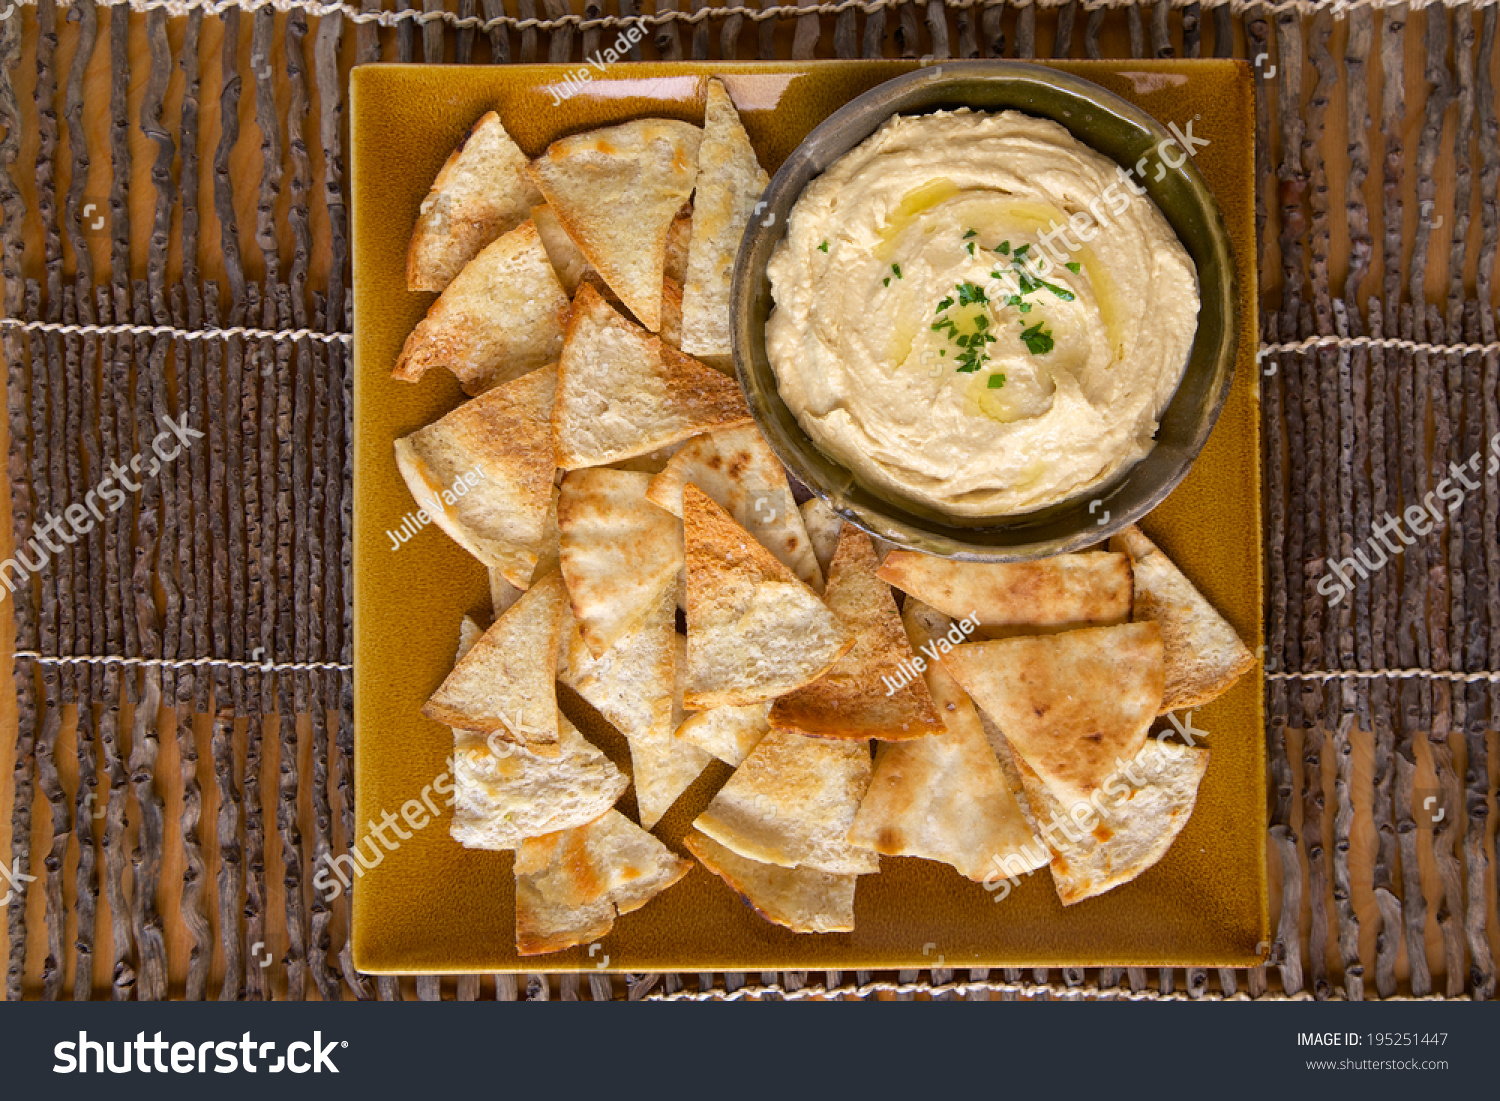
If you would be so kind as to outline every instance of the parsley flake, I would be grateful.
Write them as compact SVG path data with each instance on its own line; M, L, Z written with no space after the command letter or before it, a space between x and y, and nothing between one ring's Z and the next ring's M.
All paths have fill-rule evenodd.
M828 252L829 242L825 239L818 247L819 251L826 253Z
M883 281L883 286L888 287L890 283L890 277L886 277Z
M903 278L899 264L892 263L891 267L894 277L898 279Z
M991 375L988 379L987 384L987 388L992 390L1002 388L1006 381L1005 375L1003 374Z
M1019 258L1023 257L1030 251L1030 244L1028 243L1017 247L1014 251L1014 257Z
M1064 265L1067 269L1076 274L1080 272L1082 266L1077 262L1069 262Z
M944 297L939 303L937 307L937 312L940 313L952 306L954 301L952 297Z
M968 239L977 236L977 231L971 228L967 230L964 236L964 239Z
M1055 345L1051 331L1043 331L1044 322L1039 322L1021 333L1021 338L1032 355L1049 353Z
M1010 244L1007 240L1000 243L994 251L1002 255L1008 255L1010 252Z

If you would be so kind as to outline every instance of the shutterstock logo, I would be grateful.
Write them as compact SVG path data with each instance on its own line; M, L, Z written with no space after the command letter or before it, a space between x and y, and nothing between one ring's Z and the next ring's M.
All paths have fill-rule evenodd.
M54 1074L140 1073L215 1074L252 1073L340 1073L331 1056L336 1050L348 1048L348 1040L323 1042L321 1031L315 1031L311 1042L297 1041L288 1045L283 1055L276 1055L276 1042L254 1042L251 1032L245 1032L239 1041L208 1042L166 1041L158 1031L150 1041L142 1031L132 1040L102 1042L89 1039L87 1031L79 1031L77 1040L62 1041L54 1046Z

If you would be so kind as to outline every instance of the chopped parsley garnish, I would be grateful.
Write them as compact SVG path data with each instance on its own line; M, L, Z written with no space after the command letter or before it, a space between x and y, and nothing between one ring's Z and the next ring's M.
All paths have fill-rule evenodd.
M899 279L902 278L901 270L899 265L893 263L891 267L894 277Z
M883 287L889 287L890 281L890 277L886 277L883 281Z
M987 384L987 389L997 389L1003 387L1006 381L1006 375L1002 374L991 375L988 379Z
M1050 331L1043 331L1044 322L1039 322L1030 328L1022 331L1021 338L1032 355L1049 353L1054 347L1053 337Z
M1014 257L1021 258L1025 256L1030 249L1030 243L1019 245L1014 251Z
M982 288L970 281L955 285L959 295L959 305L987 304L988 300Z
M1037 280L1040 286L1050 291L1061 300L1066 301L1074 301L1076 297L1071 291L1052 283L1041 280Z
M964 236L964 239L968 239L977 236L977 231L971 228L967 230Z
M1000 243L994 251L1002 255L1008 255L1010 252L1010 244L1007 240Z
M951 307L954 301L952 297L944 297L939 303L937 307L937 312L940 313Z
M966 246L968 254L971 256L975 255L975 242L969 241Z
M829 242L825 239L818 247L819 251L826 253L828 252Z
M1067 269L1076 274L1080 272L1082 266L1077 262L1068 262L1064 265Z

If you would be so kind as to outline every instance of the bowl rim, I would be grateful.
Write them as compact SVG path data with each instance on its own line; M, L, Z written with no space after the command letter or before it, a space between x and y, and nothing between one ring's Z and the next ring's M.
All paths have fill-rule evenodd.
M742 237L734 265L731 293L732 348L736 375L758 428L778 459L812 494L825 500L842 519L902 549L962 560L1000 562L1028 560L1097 545L1134 523L1160 504L1185 479L1215 426L1232 386L1238 360L1240 282L1231 242L1218 201L1190 154L1167 169L1182 176L1203 220L1205 251L1215 267L1222 323L1217 334L1205 332L1202 308L1182 378L1161 412L1163 420L1175 402L1205 339L1209 386L1196 427L1167 474L1134 505L1115 514L1106 504L1146 457L1121 469L1094 489L1035 510L1002 518L1000 524L966 523L960 518L928 521L855 476L846 466L820 449L797 424L801 442L784 439L771 407L779 403L795 425L796 418L781 402L778 383L764 348L764 325L753 324L751 304L758 292L752 281L768 284L765 268L776 243L784 236L790 211L810 183L896 115L930 113L962 105L963 96L955 96L953 104L913 104L908 101L972 82L1027 84L1099 108L1151 137L1151 148L1181 143L1167 126L1117 93L1067 70L1032 61L983 59L931 62L879 84L844 104L812 129L772 177ZM1018 538L1003 544L971 542L965 535L995 535L1033 518L1089 500L1089 516L1105 503L1105 519L1070 534L1043 539ZM826 484L799 449L806 447L845 477L843 488ZM757 349L771 380L769 387L760 386L750 351ZM839 151L818 157L829 137L847 128L855 136L835 142ZM1080 142L1116 163L1120 162L1079 135L1062 119L1049 119L1065 127ZM880 501L880 508L846 499L850 489ZM1022 109L970 105L976 111ZM1204 301L1204 278L1198 274L1200 302ZM754 253L764 247L764 256L757 266Z

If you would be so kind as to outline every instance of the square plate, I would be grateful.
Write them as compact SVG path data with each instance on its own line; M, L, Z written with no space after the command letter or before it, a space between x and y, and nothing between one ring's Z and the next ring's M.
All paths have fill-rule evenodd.
M352 185L355 300L355 541L354 545L355 781L360 834L352 936L356 967L370 973L444 973L605 969L616 971L811 969L1095 965L1248 966L1262 961L1269 939L1266 869L1266 778L1262 665L1192 719L1213 752L1195 812L1165 858L1131 884L1064 910L1045 870L1024 880L1002 900L943 864L889 856L858 885L854 933L799 936L765 922L701 866L638 912L623 916L601 944L523 960L515 950L511 854L465 850L447 836L450 813L431 786L445 775L452 734L418 710L453 666L459 620L467 612L488 623L489 601L485 568L433 526L396 548L390 535L415 508L394 462L392 441L442 416L463 399L451 375L433 371L416 386L389 378L402 343L433 298L405 290L404 257L417 209L439 167L476 119L492 107L528 156L565 134L650 114L702 122L707 75L723 77L764 167L772 174L812 128L849 99L915 66L915 62L828 61L792 63L649 63L593 69L579 92L561 98L578 66L363 65L351 74ZM1233 389L1215 429L1189 476L1142 525L1253 647L1262 643L1262 536L1253 202L1253 95L1250 68L1240 61L1052 62L1106 87L1161 119L1210 140L1195 156L1222 209L1235 250L1239 287L1239 355ZM680 839L731 770L715 761L653 831L684 857ZM581 731L624 767L629 762L624 739L567 689L559 688L560 705ZM380 831L395 848L381 848L372 829L393 817L398 825ZM422 808L423 790L442 813L433 818ZM633 815L633 794L620 807Z

